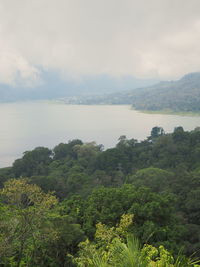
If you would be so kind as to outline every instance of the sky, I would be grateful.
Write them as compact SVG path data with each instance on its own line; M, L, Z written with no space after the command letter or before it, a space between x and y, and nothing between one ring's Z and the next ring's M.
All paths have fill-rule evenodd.
M200 71L200 0L194 0L16 0L0 0L0 83L13 84L19 81L28 86L34 86L41 82L41 69L59 71L63 77L69 77L76 80L85 75L97 75L106 74L118 77L129 75L139 78L164 80L173 79L178 79L186 73Z

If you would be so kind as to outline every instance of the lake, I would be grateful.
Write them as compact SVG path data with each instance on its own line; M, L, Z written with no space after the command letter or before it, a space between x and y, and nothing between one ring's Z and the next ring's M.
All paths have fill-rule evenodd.
M10 166L14 160L22 156L24 151L30 150L38 146L45 146L51 148L62 142L67 142L73 139L80 139L85 142L95 141L99 144L103 144L106 148L115 146L120 136L125 135L129 138L134 138L139 140L143 140L150 135L151 129L155 126L159 126L164 128L165 132L172 132L175 126L183 126L185 130L191 130L200 125L200 117L157 114L147 114L132 110L130 106L110 105L96 105L92 106L82 105L68 105L50 102L25 102L21 103L8 103L0 104L0 167Z

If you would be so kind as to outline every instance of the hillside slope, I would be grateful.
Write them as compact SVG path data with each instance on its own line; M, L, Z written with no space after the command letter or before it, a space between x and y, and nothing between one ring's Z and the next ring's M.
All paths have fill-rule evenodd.
M167 110L167 109L175 111L193 111L195 112L200 111L200 73L191 73L186 75L178 81L162 82L154 86L149 87L141 90L136 92L138 93L133 93L132 97L132 103L136 109L145 110Z
M187 74L179 80L175 81L163 81L151 86L130 90L99 96L81 97L78 104L128 104L133 105L133 107L139 110L160 111L164 110L168 110L178 112L200 112L200 72Z

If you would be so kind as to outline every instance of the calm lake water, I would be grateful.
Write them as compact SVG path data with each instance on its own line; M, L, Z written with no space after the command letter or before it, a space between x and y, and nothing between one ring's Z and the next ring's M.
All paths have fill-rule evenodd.
M57 103L41 102L26 102L18 103L0 104L0 167L10 166L14 160L21 157L24 151L30 150L38 146L44 146L52 148L59 143L78 138L86 142L95 141L99 144L103 144L106 148L115 146L120 135L125 135L129 138L134 138L139 140L143 140L150 135L151 129L155 126L162 126L167 133L173 131L174 127L183 126L185 130L191 130L200 125L200 117L193 117L172 115L146 114L131 110L130 106L107 105L103 106L99 105L94 106L66 105Z

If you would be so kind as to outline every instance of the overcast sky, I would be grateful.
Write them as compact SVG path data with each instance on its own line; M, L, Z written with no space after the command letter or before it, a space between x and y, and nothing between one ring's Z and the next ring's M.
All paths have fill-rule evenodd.
M83 75L111 74L116 76L131 75L141 78L177 79L186 73L200 70L200 0L0 0L0 82L7 83L13 83L19 76L25 83L33 85L37 81L40 74L40 68L57 70L64 74L76 79Z

